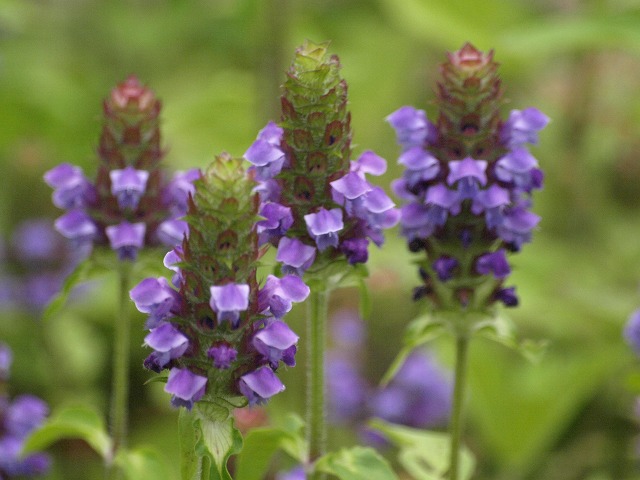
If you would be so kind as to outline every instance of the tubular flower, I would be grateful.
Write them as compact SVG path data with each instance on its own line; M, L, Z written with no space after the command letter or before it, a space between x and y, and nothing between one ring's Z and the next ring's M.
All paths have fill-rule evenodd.
M12 399L5 393L6 389L4 384L8 381L12 358L12 353L7 345L0 343L0 478L4 480L35 477L47 473L51 461L47 454L39 452L23 455L23 447L28 436L43 423L49 413L49 409L46 403L38 397L28 394L23 394Z
M508 306L516 306L518 301L513 287L504 288L502 284L511 271L505 253L518 251L528 242L541 218L530 211L532 191L542 188L543 176L536 160L525 145L537 143L539 133L550 120L535 108L513 110L505 122L500 116L502 92L492 52L483 53L466 43L459 51L450 54L441 68L442 80L438 87L439 116L435 125L430 122L423 111L404 106L386 118L396 131L397 139L403 150L398 160L405 168L404 176L393 183L394 192L406 202L401 209L401 233L407 238L411 251L424 253L420 265L424 284L416 289L416 298L427 296L435 307L445 309L464 307L482 311L499 301Z
M68 211L55 222L56 230L79 245L110 245L118 254L121 260L135 260L137 251L145 246L164 244L172 246L180 243L186 231L177 219L186 213L187 198L192 191L191 181L199 175L198 171L178 172L172 180L167 180L161 168L161 162L164 152L160 145L159 114L162 106L152 91L140 83L136 77L131 76L113 89L103 106L104 120L97 152L100 160L95 181L89 180L79 167L64 163L44 173L44 181L53 188L53 204Z
M370 184L365 174L380 175L386 171L386 161L371 151L366 151L355 161L351 160L351 139L350 114L347 109L347 84L339 75L340 64L337 56L327 55L327 45L308 42L298 48L283 88L281 125L269 122L243 156L252 164L250 170L260 183L257 189L263 203L261 213L265 218L260 224L260 244L270 243L278 247L278 260L283 262L283 271L302 276L307 269L319 270L328 264L342 258L353 264L367 262L370 240L379 246L383 243L383 230L397 224L400 213L383 190ZM421 130L420 121L407 122L413 130ZM288 247L294 248L296 252L287 252Z
M258 246L260 223L258 194L253 192L256 183L247 177L241 161L224 154L217 158L204 175L195 181L193 194L188 197L188 211L185 219L190 231L181 244L165 255L164 265L173 273L172 285L164 278L147 278L132 289L130 295L138 310L149 315L145 345L154 350L144 362L145 367L156 372L170 370L165 390L172 395L172 404L190 409L199 401L208 402L224 399L236 406L241 395L249 405L260 404L285 388L275 372L281 364L294 367L298 336L283 322L283 317L292 307L292 302L304 301L310 290L298 276L290 275L280 278L270 275L261 287L255 272L264 249Z

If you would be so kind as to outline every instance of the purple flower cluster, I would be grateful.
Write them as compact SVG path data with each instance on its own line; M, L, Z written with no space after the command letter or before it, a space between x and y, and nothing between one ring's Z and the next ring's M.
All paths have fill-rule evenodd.
M87 178L80 167L64 163L48 171L44 176L46 183L54 189L53 204L67 212L55 221L57 231L77 245L107 244L116 251L121 260L134 260L139 249L146 245L164 244L172 247L181 241L186 229L186 223L180 219L186 212L188 195L194 190L190 182L199 175L197 170L176 173L171 181L166 182L159 166L162 155L158 122L160 103L149 89L141 85L135 77L130 77L114 89L104 105L105 118L98 151L101 161L95 183Z
M49 456L43 453L35 453L25 456L21 455L25 440L32 431L39 427L48 415L48 406L40 398L26 394L10 399L4 392L4 384L8 380L12 357L11 350L5 345L0 342L0 479L7 480L14 478L19 478L38 476L46 473L49 467L50 461Z
M385 388L375 388L362 374L362 356L365 345L363 321L351 311L344 311L336 314L333 318L333 330L332 335L334 346L327 358L327 376L330 419L335 423L360 425L369 418L376 417L390 422L418 428L429 428L443 425L447 422L451 407L452 383L430 355L422 351L415 351L409 356L392 381ZM363 428L364 438L369 438L368 431Z
M232 336L242 336L235 344L218 342L214 340L207 342L184 322L189 300L173 287L180 287L182 271L174 265L182 260L182 250L178 247L166 255L178 261L170 263L178 283L172 287L163 277L145 279L131 290L131 298L139 311L148 314L147 326L149 333L145 338L144 344L154 350L145 361L145 367L156 372L166 369L170 370L165 390L173 395L172 402L175 406L183 406L190 408L205 395L209 376L215 376L216 372L226 370L243 371L250 365L250 370L237 375L236 389L247 398L250 405L260 404L285 388L274 372L281 362L288 366L294 366L298 337L283 320L284 315L292 308L292 302L302 302L309 294L309 289L296 275L287 275L281 278L270 275L264 285L256 292L252 292L249 285L232 283L210 286L209 307L207 314L212 327L231 332ZM241 322L241 316L251 311L256 312L258 320ZM201 358L206 358L204 371L197 373L184 365L203 365ZM251 305L251 298L257 298L256 305Z
M139 311L149 315L145 326L150 330L143 343L154 350L144 362L145 367L157 373L168 368L169 374L165 390L172 395L172 405L190 408L202 398L245 396L250 406L261 404L285 388L275 372L281 364L294 367L298 337L283 320L294 303L304 301L309 294L309 288L298 276L289 274L280 278L270 274L261 287L256 280L254 259L259 257L255 224L251 222L251 209L257 219L257 198L252 199L251 189L254 184L247 179L243 168L239 168L236 174L213 190L210 186L221 180L218 176L242 162L220 156L217 162L203 178L196 181L196 193L189 212L190 232L181 245L176 247L166 255L164 265L174 273L171 284L164 277L144 279L129 293ZM210 213L230 202L229 198L238 198L237 220ZM245 198L228 197L238 185L246 185ZM229 247L233 240L236 250ZM226 251L217 245L225 245Z
M71 270L87 254L81 249L73 248L68 241L57 233L48 219L30 219L22 222L16 227L6 245L0 247L0 264L2 272L0 279L1 290L0 305L4 307L38 311L42 310L51 299L60 289L65 278Z
M623 335L626 341L636 354L640 356L640 309L633 312L623 330Z
M483 54L467 44L458 52L450 54L448 63L443 65L444 82L440 86L440 114L437 125L430 122L425 112L406 105L388 116L387 120L395 130L402 149L398 162L405 167L403 177L393 182L393 191L406 202L401 209L401 232L407 239L412 251L426 250L430 262L423 267L422 275L443 283L455 278L461 279L473 276L490 276L501 281L511 273L505 253L519 251L523 245L531 240L533 230L541 218L530 211L532 192L543 187L543 174L526 144L537 144L539 131L547 125L549 118L536 109L512 110L507 121L500 120L498 111L500 94L499 84L491 54ZM510 306L518 303L513 288L502 288L500 284L492 297ZM428 294L432 287L429 279L419 295ZM471 266L461 260L461 256L474 258ZM467 294L461 289L457 295L466 298ZM484 90L475 87L480 84L485 85Z
M271 243L277 246L277 260L282 263L284 271L301 275L314 264L317 255L329 249L335 249L343 253L351 264L367 262L369 239L379 246L384 242L383 229L390 228L398 222L400 214L395 205L382 188L371 185L366 178L366 174L381 175L386 171L386 161L371 151L366 151L356 160L351 162L350 171L327 184L334 204L330 209L319 205L301 218L296 219L291 205L287 205L281 194L282 186L277 176L290 167L292 161L282 149L283 129L271 121L259 134L244 156L252 165L250 169L261 183L258 188L262 202L260 214L265 218L257 224L261 244ZM287 236L288 230L302 227L305 234L292 237ZM302 220L305 224L296 226L296 220Z
M541 219L529 210L531 191L542 188L543 176L536 160L523 143L537 140L537 132L547 124L548 118L533 107L523 111L513 110L501 130L501 140L508 150L494 162L469 157L459 160L439 159L430 151L437 141L433 134L435 126L426 119L425 112L411 107L403 107L386 118L396 131L398 141L404 150L398 161L406 169L402 178L394 182L393 191L407 202L401 209L402 234L410 241L428 238L446 224L448 217L459 215L465 202L475 216L484 218L488 230L496 237L500 239L509 251L518 251L523 244L531 241L531 232ZM421 137L415 132L423 132ZM411 142L405 139L410 136Z

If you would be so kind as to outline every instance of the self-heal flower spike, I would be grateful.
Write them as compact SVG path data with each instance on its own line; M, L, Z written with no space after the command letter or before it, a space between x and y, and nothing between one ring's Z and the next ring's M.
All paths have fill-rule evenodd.
M506 121L501 118L500 111L502 92L492 52L483 53L466 43L461 49L448 55L448 61L441 66L442 81L438 85L438 117L435 125L430 122L423 111L404 106L387 117L403 150L398 161L406 168L402 178L394 183L394 192L406 202L401 211L401 232L407 238L411 251L423 253L424 257L419 263L424 284L416 289L415 298L428 297L435 309L454 310L463 308L485 313L497 300L508 306L515 306L518 302L514 287L504 287L503 283L511 272L506 253L519 251L523 244L529 242L540 217L530 211L532 192L543 187L543 174L527 145L537 143L539 133L550 120L535 108L513 110Z
M111 245L121 260L135 260L137 251L145 246L155 246L160 244L175 245L181 242L185 231L177 219L186 213L187 199L192 190L191 182L198 171L180 172L170 181L166 179L160 165L164 152L160 144L159 117L161 106L153 92L132 76L114 88L104 103L102 131L98 148L99 164L95 181L90 181L79 167L64 163L48 171L43 178L54 189L53 203L58 207L69 211L54 224L59 232L79 244Z
M170 370L166 391L172 395L172 405L191 409L199 402L226 402L235 405L261 403L284 388L274 372L283 364L293 367L298 338L283 321L283 317L292 307L292 302L304 301L310 291L299 277L291 275L280 278L270 275L261 289L256 274L259 259L264 251L258 244L260 216L258 194L254 192L255 182L246 176L242 161L223 154L217 158L206 172L194 182L194 193L188 197L188 210L185 219L189 229L181 244L166 255L164 264L173 274L173 288L165 278L144 280L131 291L131 297L140 311L150 314L146 325L150 330L144 344L154 350L144 362L146 368L158 372L166 369Z
M270 122L260 133L243 157L252 164L250 171L260 183L258 189L263 205L260 213L266 218L259 224L260 242L278 245L278 260L283 262L283 271L300 275L309 270L319 271L332 262L346 260L352 264L366 262L370 240L380 247L384 240L382 231L396 224L400 216L394 204L382 189L369 184L366 175L382 175L386 169L386 161L371 151L366 151L356 160L351 160L351 139L350 114L347 108L347 84L340 76L340 59L327 53L328 45L308 42L298 48L284 84L281 100L282 114L280 125ZM397 120L412 132L407 136L414 140L428 134L428 124L417 119ZM285 251L289 247L295 248L295 253Z

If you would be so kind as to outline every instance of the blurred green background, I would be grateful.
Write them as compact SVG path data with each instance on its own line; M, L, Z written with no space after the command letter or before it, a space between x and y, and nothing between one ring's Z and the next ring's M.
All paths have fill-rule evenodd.
M380 182L385 188L400 174L394 133L383 118L404 104L426 109L434 120L434 89L445 53L469 41L482 50L495 49L508 101L505 110L535 106L553 118L533 151L546 175L546 188L535 197L535 211L544 217L532 243L513 259L515 269L510 281L517 286L522 306L509 312L523 337L551 340L543 362L534 365L502 347L480 339L472 345L466 441L478 459L477 479L498 480L560 479L617 480L638 477L638 421L633 412L635 396L640 393L640 366L620 334L631 311L640 305L640 4L633 0L303 0L194 0L190 1L0 0L0 228L5 240L22 220L43 216L53 220L59 213L50 203L50 190L41 180L43 172L64 161L81 165L90 177L96 170L95 148L100 130L101 101L115 84L133 72L163 100L162 128L170 168L204 167L221 150L241 156L267 120L279 118L278 88L296 47L306 39L331 41L331 51L339 55L349 87L355 155L370 148L389 160L390 169ZM115 279L106 276L56 317L44 323L26 309L5 309L0 320L0 338L15 350L11 393L32 392L44 397L53 407L85 401L106 412L110 381L111 317L115 309ZM410 298L417 276L403 241L392 230L382 251L372 251L370 286L374 312L369 319L371 379L380 377L401 344L401 329L418 313ZM137 313L132 349L132 445L147 444L161 451L168 467L177 475L176 415L159 385L142 385L150 375L141 368L144 317ZM82 479L102 476L96 456L84 444L63 441L54 448L55 466L48 478ZM304 348L301 344L300 365L284 374L287 392L272 400L269 413L274 419L287 410L303 411ZM351 291L335 294L332 307L357 306ZM450 365L450 337L434 343L443 363ZM334 447L354 441L347 431L332 435ZM299 333L304 307L296 308L290 320Z

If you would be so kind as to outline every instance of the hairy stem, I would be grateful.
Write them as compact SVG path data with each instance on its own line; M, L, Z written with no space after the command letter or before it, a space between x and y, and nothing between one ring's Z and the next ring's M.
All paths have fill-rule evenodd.
M467 367L467 360L469 343L469 339L467 335L463 333L458 333L456 340L456 355L454 389L452 411L450 427L450 457L449 480L458 480L459 476L459 465L460 449L463 421L463 409Z
M307 395L307 438L309 446L309 460L314 461L325 453L326 449L325 383L324 366L325 355L328 294L327 290L322 284L320 288L312 289L308 303L307 328L308 343L307 348L308 370Z
M132 267L131 261L120 261L118 270L119 276L119 306L114 326L115 332L113 362L113 381L111 405L111 433L113 440L113 453L114 457L120 448L126 446L126 441L128 429L129 366L130 339L129 294L130 275ZM109 473L109 479L117 479L122 478L121 472L116 468L112 466Z

